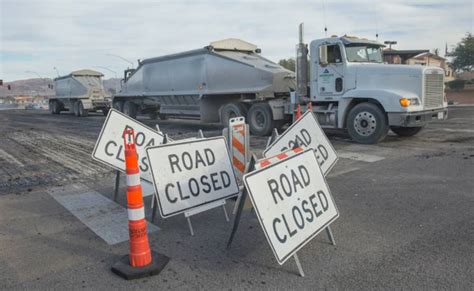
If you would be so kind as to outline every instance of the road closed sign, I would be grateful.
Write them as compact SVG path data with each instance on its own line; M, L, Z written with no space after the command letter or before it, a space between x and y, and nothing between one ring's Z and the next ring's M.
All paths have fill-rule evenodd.
M228 198L240 194L226 142L224 137L211 138L180 141L147 148L147 154L151 169L153 181L161 215L165 218L182 213L193 208L219 200Z
M244 182L252 201L259 220L268 241L279 264L283 264L287 260L338 217L338 211L325 180L324 176L318 164L316 153L311 149L307 149L290 157L245 175Z
M312 148L315 152L319 164L324 174L326 175L336 163L338 159L337 153L329 141L312 112L308 111L298 120L294 123L267 148L263 153L265 157L269 157L274 156L282 152L295 147L296 145L305 148Z
M134 129L141 178L147 181L152 182L150 167L146 153L145 148L149 146L154 146L162 143L164 136L156 131L120 112L111 108L105 121L94 149L92 156L95 160L99 161L119 171L125 172L125 161L123 132L126 127Z

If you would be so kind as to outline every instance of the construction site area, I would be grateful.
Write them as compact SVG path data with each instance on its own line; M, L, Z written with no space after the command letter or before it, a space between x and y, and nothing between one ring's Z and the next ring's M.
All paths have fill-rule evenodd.
M78 119L72 114L51 115L45 111L6 110L0 113L0 274L2 289L60 289L64 288L119 289L143 288L186 289L364 289L372 288L455 289L473 289L473 228L474 116L474 107L450 107L448 120L430 123L418 136L403 139L391 133L383 142L375 145L354 144L345 132L325 131L339 156L339 160L326 178L341 216L331 226L336 244L332 245L323 232L297 253L307 276L299 277L296 265L291 261L281 266L276 265L254 211L244 209L236 236L230 249L225 247L232 228L234 200L228 200L224 206L231 217L227 223L221 209L217 208L193 216L194 237L190 235L185 217L179 216L163 219L157 216L152 224L151 196L145 193L153 191L151 184L143 185L145 210L151 248L170 257L170 261L159 276L130 281L119 280L109 269L128 249L128 231L126 227L126 183L123 175L116 204L114 200L115 171L92 159L91 155L105 119L104 115L91 113L88 118ZM138 120L153 129L156 125L173 140L193 138L201 128L204 137L221 136L223 127L218 124L201 124L195 121L170 119L165 121L156 121L138 116ZM266 146L267 137L251 136L249 147L260 159Z

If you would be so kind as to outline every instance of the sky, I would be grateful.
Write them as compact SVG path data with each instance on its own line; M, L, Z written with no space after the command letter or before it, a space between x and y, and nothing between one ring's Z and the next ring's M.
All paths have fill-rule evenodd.
M379 41L394 40L398 42L394 49L438 49L443 56L446 44L450 50L468 32L473 32L474 0L387 0L356 0L352 1L332 0L273 0L269 1L259 0L195 0L125 0L119 1L103 0L0 0L0 79L7 81L32 78L39 76L51 78L84 68L94 69L103 72L107 78L123 75L123 70L132 65L121 58L128 59L136 67L136 60L159 56L203 47L216 40L228 38L239 38L255 44L262 49L262 55L274 61L295 56L295 47L298 40L298 23L305 22L305 42L325 37L324 26L328 28L328 35L351 35L374 39L378 31Z

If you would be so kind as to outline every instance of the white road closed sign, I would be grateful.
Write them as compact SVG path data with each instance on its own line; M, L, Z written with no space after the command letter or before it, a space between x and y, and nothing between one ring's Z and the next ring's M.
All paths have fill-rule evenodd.
M307 111L298 121L294 123L267 148L263 153L265 157L270 157L292 148L297 144L304 148L311 148L315 151L318 162L324 174L326 175L336 163L338 159L337 153L329 141L312 112Z
M147 148L147 154L150 164L155 191L159 202L160 213L164 218L179 214L196 207L219 200L228 198L238 194L239 190L224 136L211 138L182 141Z
M279 264L282 264L337 218L339 214L323 175L318 165L316 153L310 149L306 149L305 151L245 175L244 182L254 206L259 220L269 243Z
M146 155L145 148L151 146L158 145L162 143L164 136L156 131L120 112L111 108L105 121L98 139L95 146L92 156L95 160L99 161L117 170L125 172L125 156L123 147L124 143L123 136L123 132L126 127L134 129L135 139L138 157L141 178L151 183L152 179L148 159Z

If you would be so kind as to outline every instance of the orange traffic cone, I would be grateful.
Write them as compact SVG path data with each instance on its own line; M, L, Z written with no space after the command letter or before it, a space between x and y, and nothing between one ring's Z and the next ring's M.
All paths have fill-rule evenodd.
M140 278L157 274L161 271L168 262L169 258L163 255L152 252L149 245L143 200L138 160L138 157L136 149L134 131L130 128L126 128L123 135L124 143L127 189L127 202L129 226L130 248L129 256L126 256L112 267L112 271L127 280L131 279Z
M127 129L124 135L124 145L126 172L127 188L127 203L129 223L130 249L130 264L134 267L141 267L150 264L152 259L148 240L145 216L143 201L137 152L136 153L135 138L133 129Z
M302 105L298 104L295 117L295 121L301 118L302 113L301 112L301 106Z

